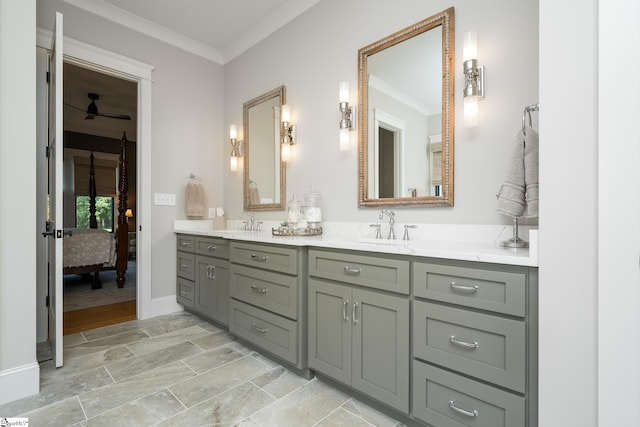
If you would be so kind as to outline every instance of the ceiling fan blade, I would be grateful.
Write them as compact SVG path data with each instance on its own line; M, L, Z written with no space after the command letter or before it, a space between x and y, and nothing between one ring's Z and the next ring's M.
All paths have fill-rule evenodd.
M98 116L115 119L126 120L131 120L131 118L129 115L119 114L115 114L99 113Z

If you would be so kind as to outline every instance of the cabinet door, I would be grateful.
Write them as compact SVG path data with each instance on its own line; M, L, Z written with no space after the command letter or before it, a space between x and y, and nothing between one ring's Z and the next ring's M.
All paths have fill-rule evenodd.
M354 288L352 294L353 298L351 320L353 333L352 382L353 387L403 412L408 414L409 404L409 305L408 299Z
M195 308L198 313L227 325L229 316L229 262L215 258L202 256L196 256Z
M308 352L309 366L314 369L346 384L351 383L351 287L338 285L314 279L308 279L308 322L309 345Z

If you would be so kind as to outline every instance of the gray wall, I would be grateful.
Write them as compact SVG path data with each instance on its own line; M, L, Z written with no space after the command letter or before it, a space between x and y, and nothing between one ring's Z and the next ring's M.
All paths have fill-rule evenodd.
M175 237L172 231L174 219L184 218L184 191L190 172L200 176L205 187L209 206L223 206L223 168L228 168L228 156L223 158L222 146L223 86L223 67L219 65L133 31L57 0L37 1L37 23L39 27L51 30L55 11L64 12L64 32L66 36L155 66L152 76L152 130L151 193L176 193L176 206L151 206L151 260L152 299L175 294Z
M346 80L350 83L352 103L357 100L357 49L451 6L451 0L404 0L400 3L381 0L322 0L305 13L244 54L225 65L225 125L242 123L242 103L282 84L286 86L287 103L291 105L293 120L297 123L299 143L292 149L292 160L287 166L287 200L294 192L301 196L313 184L322 195L323 219L327 221L376 221L377 208L359 209L357 205L357 164L356 133L352 133L352 149L349 153L339 152L338 127L338 91L340 81ZM480 126L474 129L464 129L461 118L455 122L455 206L451 208L398 208L396 219L401 222L456 223L485 224L509 223L509 219L496 213L496 194L507 172L512 139L520 125L523 107L538 101L538 2L534 0L519 1L499 0L475 1L455 1L455 93L456 117L462 118L462 34L470 30L478 31L478 60L486 65L486 99L480 102ZM242 210L242 174L230 172L225 168L225 206L233 218ZM284 218L283 212L257 214L261 218L279 220ZM228 145L224 147L227 157L231 151Z

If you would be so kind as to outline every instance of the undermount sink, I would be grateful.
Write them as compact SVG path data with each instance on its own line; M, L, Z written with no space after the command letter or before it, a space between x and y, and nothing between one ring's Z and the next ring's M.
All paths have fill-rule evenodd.
M365 237L357 239L359 243L364 243L380 245L389 245L393 246L398 245L403 245L408 242L406 241L395 239L389 239L363 238Z

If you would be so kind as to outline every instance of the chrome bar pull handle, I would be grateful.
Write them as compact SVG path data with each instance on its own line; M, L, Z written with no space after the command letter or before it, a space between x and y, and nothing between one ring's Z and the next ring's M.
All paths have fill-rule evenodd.
M456 402L454 400L450 400L449 403L449 407L456 412L463 415L473 418L478 417L479 414L477 410L472 410L470 411L456 406Z
M347 265L347 266L344 267L344 271L349 274L356 275L360 274L362 270L361 268L353 268Z
M462 293L476 293L479 288L479 287L475 285L471 286L467 285L462 285L458 284L455 282L450 282L450 285L451 289L457 292Z
M188 269L190 266L190 264L186 263L182 263L181 265L181 269Z
M258 326L257 326L255 322L252 322L252 326L251 324L252 329L260 333L265 334L268 332L268 328L261 328Z
M218 248L216 246L210 245L207 248L208 251L214 251Z
M190 246L191 244L191 242L189 241L181 241L181 246L186 247Z
M210 265L208 266L209 272L209 278L214 279L216 278L216 268L214 265Z
M250 287L253 291L258 293L265 294L267 293L269 289L267 288L258 287L258 286L252 284Z
M347 314L347 309L349 302L348 298L347 300L343 301L343 321L349 321L349 318Z
M264 262L268 260L268 256L265 255L259 256L254 253L252 253L251 256L252 260L259 262Z
M352 308L352 322L353 324L357 324L358 322L357 315L356 317L357 312L358 302L354 302Z
M460 347L467 349L471 349L472 350L478 348L479 346L478 342L475 341L471 342L460 340L453 335L449 337L449 341L453 344Z

